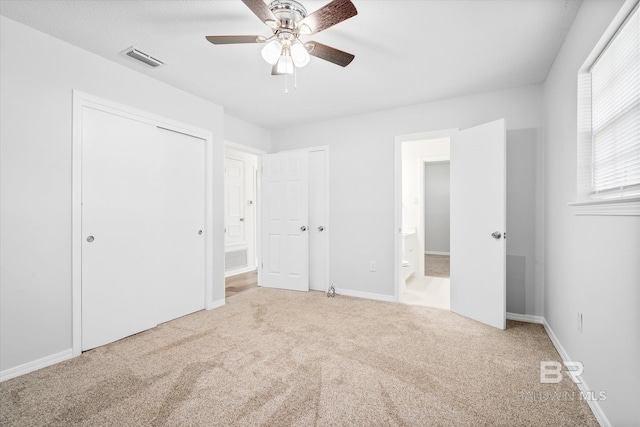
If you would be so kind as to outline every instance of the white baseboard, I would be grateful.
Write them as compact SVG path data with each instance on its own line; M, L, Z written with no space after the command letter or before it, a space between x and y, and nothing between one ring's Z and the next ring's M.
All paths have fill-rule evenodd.
M350 290L346 289L340 289L336 287L336 295L341 295L362 298L381 301L392 302L397 302L395 296L357 291Z
M446 252L432 251L425 251L425 255L441 255L450 256L450 252Z
M228 272L225 272L225 278L254 271L258 268L255 266L249 266L240 269L232 270Z
M226 304L225 300L226 301L224 297L223 299L215 301L208 302L206 306L206 310L210 310L224 306Z
M549 325L543 317L543 324L546 332L564 362L573 361L574 359L570 358L568 354ZM590 400L586 400L594 415L599 423L603 427L610 427L611 424L602 410L598 401ZM577 385L581 392L586 394L590 389L582 377L581 382Z
M513 320L523 322L539 324L544 324L545 322L544 317L540 316L520 314L516 313L512 313L506 312L506 319Z
M0 382L26 374L52 365L69 359L73 358L73 352L71 348L62 352L58 353L12 368L0 372Z

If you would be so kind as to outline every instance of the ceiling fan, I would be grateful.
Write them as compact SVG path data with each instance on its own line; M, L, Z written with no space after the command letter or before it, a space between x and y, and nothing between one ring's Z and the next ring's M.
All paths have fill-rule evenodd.
M293 74L295 69L303 67L310 61L310 55L336 64L345 67L351 63L355 56L351 54L314 41L302 42L299 36L316 34L356 15L357 11L351 0L334 0L307 16L306 9L296 0L274 0L268 5L262 0L241 0L264 23L271 28L273 34L269 37L258 35L207 36L206 39L214 45L257 43L266 43L261 52L264 60L272 66L272 75Z

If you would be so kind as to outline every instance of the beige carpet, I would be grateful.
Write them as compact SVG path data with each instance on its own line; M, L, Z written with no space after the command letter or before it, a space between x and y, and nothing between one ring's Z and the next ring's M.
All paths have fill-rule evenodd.
M547 425L598 425L586 403L579 400L577 387L566 377L560 384L539 384L539 361L560 359L541 326L510 321L506 332L494 329L442 310L344 297L329 298L318 292L303 293L255 288L229 298L225 307L207 312L199 312L89 352L77 358L0 384L0 426L84 425L109 426L212 425L256 425L277 426L300 425L397 425L486 426Z
M425 276L449 278L450 276L450 256L446 255L435 255L425 254Z

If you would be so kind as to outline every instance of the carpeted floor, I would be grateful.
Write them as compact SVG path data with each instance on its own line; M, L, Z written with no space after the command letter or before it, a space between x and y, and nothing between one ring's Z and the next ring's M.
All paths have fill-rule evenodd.
M278 426L299 425L366 425L517 426L521 425L594 426L598 424L584 401L580 401L577 387L566 377L558 384L539 384L540 361L561 360L541 326L509 321L507 331L499 331L443 310L343 297L327 298L323 292L302 293L261 288L255 288L228 298L226 307L199 312L83 354L77 358L0 383L0 426L65 426L258 425Z
M425 271L424 276L435 277L450 278L450 256L446 255L437 255L425 254Z

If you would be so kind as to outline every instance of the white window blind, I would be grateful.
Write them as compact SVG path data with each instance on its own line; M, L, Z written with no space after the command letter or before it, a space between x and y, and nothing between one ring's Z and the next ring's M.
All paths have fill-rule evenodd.
M591 79L592 145L591 162L592 194L601 197L614 197L640 195L640 10L637 5L620 29L590 69Z

